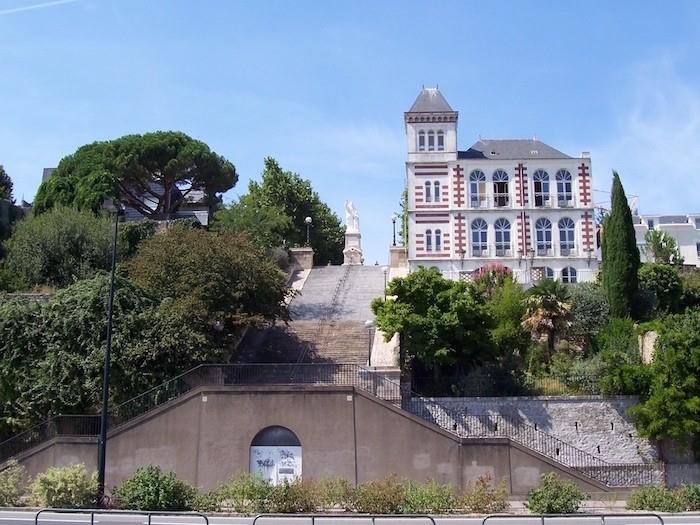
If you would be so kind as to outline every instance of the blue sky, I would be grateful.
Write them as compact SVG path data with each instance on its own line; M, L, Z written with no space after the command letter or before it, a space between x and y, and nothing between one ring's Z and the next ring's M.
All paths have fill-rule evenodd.
M204 141L235 164L242 178L225 197L227 201L246 191L248 180L259 177L264 156L273 156L284 166L311 180L320 195L343 218L343 201L350 197L359 209L367 263L385 262L391 237L391 213L397 210L405 171L404 114L423 85L438 85L454 109L460 112L459 145L463 150L479 138L536 137L572 155L591 151L595 188L608 190L611 169L619 169L628 194L638 195L640 212L700 212L700 2L551 1L467 2L360 1L342 2L131 0L0 0L0 160L15 182L15 196L31 201L39 184L42 168L52 166L83 143L160 129L178 129ZM607 194L598 191L596 199L604 203Z

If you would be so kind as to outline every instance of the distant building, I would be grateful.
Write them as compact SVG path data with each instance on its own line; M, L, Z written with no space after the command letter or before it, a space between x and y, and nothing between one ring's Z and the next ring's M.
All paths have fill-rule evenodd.
M677 243L685 265L700 267L700 213L696 214L672 215L640 215L633 217L637 244L640 249L641 261L648 261L648 257L644 253L646 233L650 230L660 230L673 237Z
M549 277L568 283L594 280L598 269L596 252L590 157L586 152L579 158L571 157L536 139L481 139L466 150L459 150L457 138L458 112L454 111L437 88L423 88L405 117L407 144L406 179L408 194L408 259L410 271L420 266L437 267L446 277L470 280L481 267L495 264L508 267L520 282L527 284Z

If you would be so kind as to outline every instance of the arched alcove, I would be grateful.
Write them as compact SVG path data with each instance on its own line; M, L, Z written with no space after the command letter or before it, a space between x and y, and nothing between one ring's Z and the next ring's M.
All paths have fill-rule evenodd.
M251 442L250 451L250 473L259 476L274 485L281 483L286 480L291 481L296 478L301 478L302 472L302 448L300 440L290 429L280 426L270 426L259 431Z

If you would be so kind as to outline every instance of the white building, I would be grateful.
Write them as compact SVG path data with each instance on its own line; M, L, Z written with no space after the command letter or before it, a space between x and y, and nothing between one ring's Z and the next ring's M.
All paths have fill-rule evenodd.
M645 235L650 230L660 230L672 236L676 241L685 265L700 267L700 214L678 215L648 215L634 216L637 245L640 250L641 260L645 262L649 260L645 253Z
M420 266L437 267L446 277L469 279L474 272L486 265L498 264L509 267L520 282L528 284L549 276L569 283L594 280L598 267L595 244L595 231L590 158L586 153L575 159L535 139L499 140L480 140L466 150L459 150L457 136L458 113L452 109L438 89L424 88L405 117L407 144L406 180L408 193L409 228L408 233L408 259L410 271Z

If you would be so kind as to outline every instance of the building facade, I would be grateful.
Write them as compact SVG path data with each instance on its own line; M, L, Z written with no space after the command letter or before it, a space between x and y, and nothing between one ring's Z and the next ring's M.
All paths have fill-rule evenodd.
M645 215L633 217L637 244L640 250L641 261L646 262L650 260L645 251L646 244L645 237L649 230L660 230L674 238L677 244L685 265L690 266L700 267L700 214L668 215Z
M579 158L571 157L535 139L501 140L480 140L466 150L459 150L457 136L458 112L454 111L437 88L423 88L409 111L404 114L407 143L406 180L408 199L408 261L410 271L422 266L438 268L446 277L470 280L482 267L496 265L508 267L520 282L527 285L549 277L570 283L594 280L598 270L591 175L591 159L586 153Z

